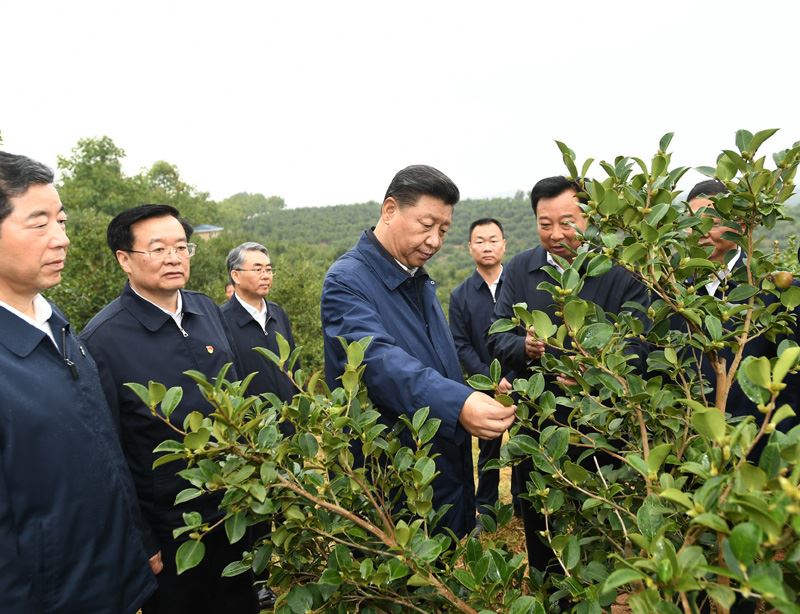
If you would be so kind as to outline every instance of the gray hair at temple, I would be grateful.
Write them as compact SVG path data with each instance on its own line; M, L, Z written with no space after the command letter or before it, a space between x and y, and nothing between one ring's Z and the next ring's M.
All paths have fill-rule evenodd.
M256 242L245 242L234 248L229 253L226 260L227 270L230 282L233 284L232 271L241 267L244 261L245 253L249 251L258 251L269 257L269 252L266 247Z
M54 179L53 171L45 165L25 156L12 154L0 150L0 223L14 210L9 199L23 195L32 185L48 185L53 183Z

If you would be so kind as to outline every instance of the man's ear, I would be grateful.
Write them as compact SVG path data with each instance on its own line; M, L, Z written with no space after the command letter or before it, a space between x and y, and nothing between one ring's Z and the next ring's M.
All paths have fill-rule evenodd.
M238 287L240 281L239 279L240 275L239 271L234 269L230 273L231 278L234 288L234 292L236 288L237 287Z
M131 270L131 258L129 253L122 250L118 250L114 253L119 264L122 269L126 274L130 274Z
M398 202L392 197L388 197L390 198L386 198L382 206L381 217L382 221L387 223L398 213L400 208Z

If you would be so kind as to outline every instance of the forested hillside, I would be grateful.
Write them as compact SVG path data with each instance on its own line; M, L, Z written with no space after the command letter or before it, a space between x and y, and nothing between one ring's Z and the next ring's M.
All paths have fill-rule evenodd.
M319 317L319 297L325 272L332 262L354 244L363 230L376 224L381 209L377 200L359 204L289 209L281 197L239 193L218 202L198 188L184 182L177 167L162 160L134 175L127 175L121 170L125 152L107 137L80 140L69 156L59 158L60 182L58 188L69 214L69 232L72 242L63 283L48 293L66 312L79 329L100 309L117 295L125 279L105 243L105 229L112 216L126 208L146 201L174 204L193 225L209 223L225 227L220 236L207 241L199 240L197 255L193 258L190 288L206 293L222 303L226 281L225 258L229 250L243 241L258 241L270 249L277 272L270 298L284 306L292 319L298 341L304 347L303 360L307 366L320 366L322 353ZM440 251L426 267L435 281L446 312L450 291L472 272L473 265L466 246L469 224L478 217L494 217L503 223L508 241L507 258L538 243L533 216L526 193L520 190L513 197L463 200L454 209L453 224ZM761 235L762 249L771 247L764 244L776 240L789 247L788 237L799 233L795 223L784 222ZM794 262L793 247L787 254Z

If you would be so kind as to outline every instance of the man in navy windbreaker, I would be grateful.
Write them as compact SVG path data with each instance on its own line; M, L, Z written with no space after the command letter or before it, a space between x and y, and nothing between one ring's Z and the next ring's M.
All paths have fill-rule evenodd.
M433 506L452 505L441 521L460 538L475 525L475 503L470 434L486 439L499 437L513 422L515 407L505 407L486 395L464 385L454 343L433 285L423 266L441 247L459 197L458 188L443 173L429 166L417 165L402 169L393 179L386 193L377 227L364 232L356 246L332 265L324 281L321 304L327 385L336 387L347 359L337 336L351 342L370 336L374 339L366 350L364 380L369 396L387 424L395 424L401 414L411 415L421 407L430 407L430 417L441 419L441 426L432 441L438 475L433 481Z
M93 360L73 334L64 315L38 293L59 283L69 241L65 233L66 215L53 182L52 170L26 157L0 152L0 611L6 614L115 614L135 612L156 587L136 523L138 512L132 480L121 450Z
M81 335L97 362L105 394L119 426L123 450L131 468L145 524L145 538L153 569L157 573L158 591L143 605L143 614L177 614L195 612L253 613L257 610L251 575L243 574L229 578L220 577L222 569L249 548L243 541L230 545L223 530L213 531L204 538L205 556L201 564L178 576L174 559L179 543L172 536L173 529L183 526L182 512L199 511L206 522L220 520L219 497L207 495L176 506L175 497L190 484L176 473L186 466L173 461L153 469L154 448L165 440L175 439L175 432L155 416L125 384L132 381L146 386L150 380L183 388L183 398L170 417L179 426L192 410L209 414L213 409L184 371L196 369L212 380L226 363L235 361L236 355L228 339L228 329L217 306L204 294L183 290L190 273L189 261L196 247L188 241L193 230L174 207L166 205L143 205L122 212L110 222L107 233L108 244L129 279L120 295L91 319ZM235 368L228 371L228 379L237 379Z

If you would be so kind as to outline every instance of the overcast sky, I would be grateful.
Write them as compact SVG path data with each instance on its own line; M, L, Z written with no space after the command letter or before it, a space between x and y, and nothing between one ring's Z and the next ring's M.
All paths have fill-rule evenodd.
M565 141L580 157L651 156L664 132L674 131L674 162L687 165L712 165L720 148L733 148L735 129L782 128L765 146L769 152L800 140L797 43L800 3L772 1L565 2L373 1L145 1L0 1L3 57L0 72L0 125L5 149L55 165L57 155L67 155L80 138L108 135L127 153L125 170L132 174L162 158L178 166L185 180L219 200L241 190L283 196L290 207L380 200L393 174L407 164L426 163L438 167L456 181L464 197L506 196L564 168L553 139Z

